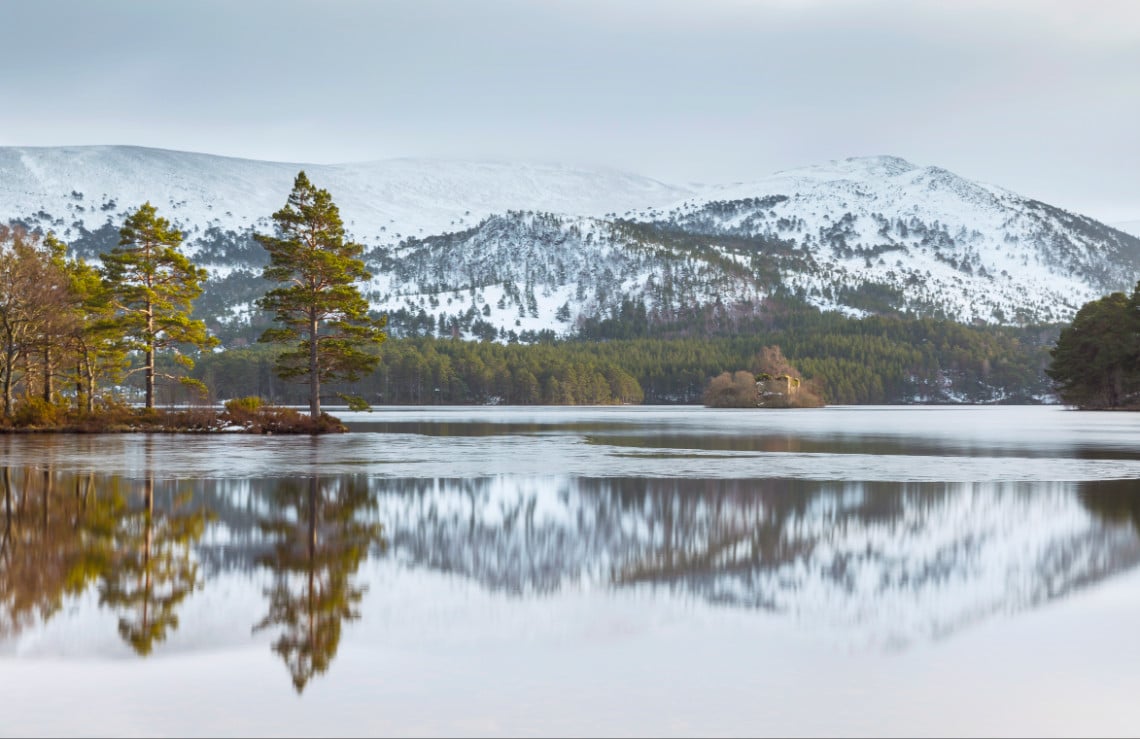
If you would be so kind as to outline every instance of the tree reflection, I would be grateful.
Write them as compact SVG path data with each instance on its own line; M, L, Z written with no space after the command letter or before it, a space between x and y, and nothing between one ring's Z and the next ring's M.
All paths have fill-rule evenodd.
M84 543L77 533L83 522L86 498L80 494L80 481L76 480L76 496L72 498L62 492L64 486L48 464L40 469L24 468L15 471L9 467L0 468L0 486L3 492L3 531L0 535L0 562L3 566L0 581L0 637L12 636L38 620L46 620L59 611L64 597L82 590L88 581L84 566Z
M1140 484L1135 480L1113 480L1083 483L1079 495L1082 504L1091 512L1108 522L1118 524L1126 524L1130 522L1140 535Z
M169 511L155 508L155 480L150 472L143 484L141 505L121 507L114 517L109 539L112 543L108 566L103 569L100 590L100 603L122 612L118 626L121 637L141 656L150 655L156 643L162 642L179 624L177 608L193 591L202 587L198 566L192 554L192 547L203 535L209 514L203 509L187 511L190 494L174 495Z
M190 547L203 535L207 512L188 513L155 511L155 481L149 477L144 484L141 506L130 506L125 483L119 477L97 480L95 474L58 474L49 463L42 467L0 468L0 486L3 496L3 532L0 536L0 637L12 637L38 620L45 622L61 610L64 597L82 594L93 582L100 582L100 604L129 611L119 622L120 635L141 655L147 655L179 623L174 609L199 583Z
M265 592L269 599L269 613L253 629L280 627L280 634L271 648L286 662L296 691L301 694L312 676L324 673L337 653L343 623L360 618L357 608L367 587L355 584L352 579L373 544L384 547L380 525L360 522L360 514L375 506L375 501L365 485L351 478L322 480L315 476L305 482L287 481L270 493L272 516L259 522L263 533L275 540L273 551L258 561L274 573L273 585Z

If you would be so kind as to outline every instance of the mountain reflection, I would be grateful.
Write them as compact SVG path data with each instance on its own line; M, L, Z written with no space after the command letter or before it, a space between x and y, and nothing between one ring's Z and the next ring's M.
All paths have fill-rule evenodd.
M1108 505L1112 522L1133 511L1134 497L1115 483L930 483L744 480L537 478L511 478L376 481L380 515L390 533L392 555L406 564L469 578L491 589L524 596L547 594L569 587L651 588L738 608L762 609L828 624L880 643L899 644L941 636L994 613L1014 611L1053 599L1140 562L1140 540L1133 531L1100 523Z
M359 618L357 607L367 587L353 583L352 577L374 544L384 547L379 524L361 522L360 515L374 506L374 500L364 484L350 478L323 480L315 476L305 481L284 481L266 493L271 514L259 521L260 530L273 544L272 552L257 559L257 563L273 572L273 586L266 592L270 605L269 612L254 630L280 627L280 633L272 648L288 666L295 689L301 693L312 676L325 672L338 649L343 622Z
M368 583L364 562L387 550L393 566L427 575L441 572L517 598L543 597L568 589L647 589L740 609L762 609L890 645L938 637L996 613L1017 611L1061 596L1140 563L1140 494L1134 481L1067 483L926 483L535 477L392 479L361 474L282 479L171 480L57 472L49 463L39 467L0 468L4 524L0 538L0 644L70 611L83 616L84 593L98 594L98 608L115 613L120 637L139 655L148 655L177 630L204 629L181 616L193 594L226 573L237 573L240 586L264 598L262 612L233 626L271 635L271 648L285 663L298 693L328 668L339 650L344 625L359 618Z

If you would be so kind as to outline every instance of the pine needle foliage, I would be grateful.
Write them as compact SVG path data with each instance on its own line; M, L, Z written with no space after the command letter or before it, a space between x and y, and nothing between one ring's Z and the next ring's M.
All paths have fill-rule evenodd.
M309 384L310 415L315 419L320 416L320 392L322 383L339 379L352 381L374 369L380 360L374 349L385 340L385 318L375 319L368 315L369 305L355 284L370 279L362 260L363 246L347 240L340 214L328 191L315 187L301 170L284 207L273 215L276 235L255 235L270 256L262 277L279 284L258 301L261 308L273 313L278 326L265 331L258 341L284 344L292 347L277 357L276 372L282 379L305 378Z
M204 269L195 266L180 250L184 235L164 218L157 215L156 208L147 201L128 217L121 229L119 245L109 253L101 254L104 279L112 296L118 327L127 338L127 348L142 352L146 384L146 409L154 408L157 351L173 349L175 361L188 369L193 369L193 359L179 350L184 345L205 348L217 345L217 340L208 334L205 323L191 318L193 301L202 294L202 284L208 275ZM184 383L201 385L187 378L175 378Z
M1046 374L1054 381L1058 395L1066 404L1082 409L1140 409L1140 282L1130 297L1120 291L1085 304L1077 313L1072 324L1062 331L1051 353L1052 360Z

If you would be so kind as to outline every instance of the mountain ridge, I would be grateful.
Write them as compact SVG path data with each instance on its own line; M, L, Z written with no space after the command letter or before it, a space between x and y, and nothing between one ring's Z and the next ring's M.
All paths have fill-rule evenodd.
M680 309L755 314L770 296L793 296L822 309L857 315L884 313L947 318L965 323L1026 324L1069 320L1082 303L1111 291L1130 289L1140 272L1140 239L1116 228L993 185L971 181L940 167L920 166L896 156L853 157L774 173L747 183L681 187L621 171L557 165L406 158L331 165L271 162L131 146L83 147L0 147L0 218L55 233L88 258L111 248L125 213L147 200L186 233L187 251L209 270L206 301L214 321L235 325L250 321L264 257L251 234L271 230L270 215L283 205L298 167L334 196L350 235L367 246L368 267L375 275L366 292L375 310L413 318L418 330L501 339L526 332L572 333L582 321L612 316L628 304L639 304L650 321L669 322ZM411 324L394 321L397 335Z

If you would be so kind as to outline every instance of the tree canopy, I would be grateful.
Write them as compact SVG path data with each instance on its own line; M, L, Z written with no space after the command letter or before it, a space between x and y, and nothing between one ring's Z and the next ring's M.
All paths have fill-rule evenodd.
M157 214L156 208L147 201L128 217L121 230L119 246L102 256L104 277L113 298L119 327L128 339L128 346L142 353L144 360L141 368L145 375L145 404L148 409L155 407L156 352L173 348L176 362L189 369L193 367L193 358L177 350L180 344L207 348L218 343L207 332L204 321L191 319L192 301L202 293L202 284L207 275L205 270L195 266L181 253L182 233Z
M1046 373L1055 381L1058 394L1065 403L1082 409L1114 409L1140 406L1140 282L1130 297L1120 291L1086 304L1078 311L1071 326L1063 330L1051 353L1052 361Z

